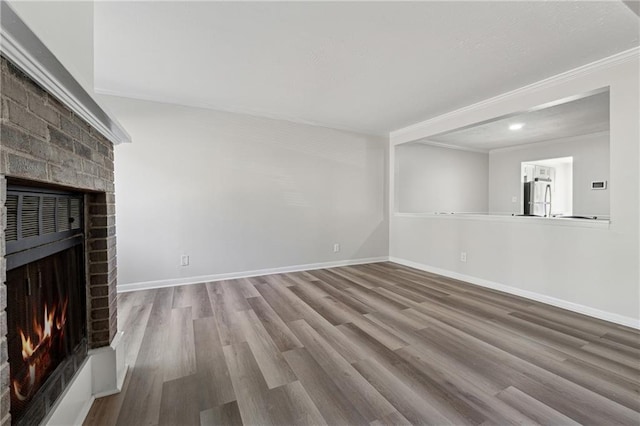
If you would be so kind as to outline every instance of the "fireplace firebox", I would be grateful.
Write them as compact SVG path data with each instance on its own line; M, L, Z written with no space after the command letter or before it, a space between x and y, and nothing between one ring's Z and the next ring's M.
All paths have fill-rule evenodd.
M38 424L47 414L66 385L80 365L87 352L86 307L86 279L84 263L83 195L29 188L9 187L7 193L7 226L6 230L7 264L7 341L10 370L11 411L13 424Z

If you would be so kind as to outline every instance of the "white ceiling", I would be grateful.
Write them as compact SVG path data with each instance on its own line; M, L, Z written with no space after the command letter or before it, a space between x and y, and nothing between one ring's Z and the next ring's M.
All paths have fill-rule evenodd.
M486 151L499 148L594 133L609 130L610 125L609 94L608 90L604 92L553 106L519 114L514 114L504 118L500 118L484 123L429 137L428 141L447 145ZM525 125L519 130L510 130L509 126L517 123Z
M95 2L95 85L98 92L252 114L374 134L383 134L551 76L638 45L639 18L620 1L591 2L491 2L465 2Z

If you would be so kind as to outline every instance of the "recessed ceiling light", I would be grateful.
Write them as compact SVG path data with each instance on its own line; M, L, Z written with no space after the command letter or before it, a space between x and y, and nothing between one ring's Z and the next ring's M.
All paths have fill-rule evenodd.
M522 123L514 123L509 126L509 129L513 131L520 130L524 127L524 124Z

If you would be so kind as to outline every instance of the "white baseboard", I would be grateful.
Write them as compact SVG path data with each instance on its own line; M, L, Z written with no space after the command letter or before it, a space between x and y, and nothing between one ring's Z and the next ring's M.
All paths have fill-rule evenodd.
M117 285L117 293L184 285L233 279L244 278L267 275L330 268L388 261L388 256L382 257L366 258L328 262L296 265L274 268L209 275L143 282Z
M463 281L476 285L504 292L561 308L614 323L637 329L640 329L640 320L586 306L542 294L537 293L502 284L484 279L415 262L395 257L389 257L389 261L413 268L451 278Z

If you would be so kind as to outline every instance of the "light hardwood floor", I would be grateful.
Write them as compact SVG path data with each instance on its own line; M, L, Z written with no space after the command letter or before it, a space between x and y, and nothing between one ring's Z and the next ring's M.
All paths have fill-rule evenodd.
M126 331L127 361L131 368L121 393L95 401L85 425L177 425L218 424L231 425L464 424L640 424L640 333L634 330L495 291L391 263L366 265L275 275L120 294L118 303L120 327Z

